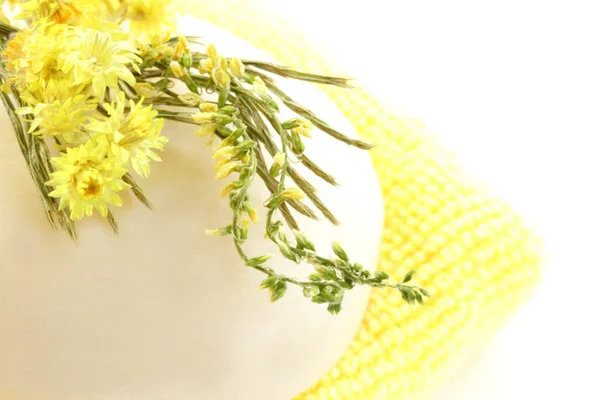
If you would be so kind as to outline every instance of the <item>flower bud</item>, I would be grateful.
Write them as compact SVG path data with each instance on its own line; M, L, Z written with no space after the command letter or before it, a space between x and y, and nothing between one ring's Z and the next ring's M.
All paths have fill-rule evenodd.
M199 126L195 133L197 135L203 137L201 136L206 136L213 135L217 131L218 125L219 124L213 123L205 123L201 125L199 125Z
M283 166L286 160L286 154L279 152L274 156L274 163L280 167L284 167Z
M241 60L237 58L232 58L229 64L229 68L233 76L237 78L242 78L244 75L245 71L245 67Z
M211 113L215 113L218 111L218 107L217 105L212 103L205 102L199 105L201 106L199 107L202 112Z
M186 74L185 70L183 68L180 63L176 61L172 61L170 64L170 68L176 78L183 78Z
M305 193L301 190L297 188L289 188L282 191L279 197L280 199L285 201L290 200L295 200L297 201L304 200L306 197Z
M212 112L200 112L193 115L192 114L192 119L197 123L201 123L216 122L216 114Z
M220 69L219 70L213 71L212 77L216 85L220 88L225 88L229 86L230 84L230 78L228 74L224 70Z

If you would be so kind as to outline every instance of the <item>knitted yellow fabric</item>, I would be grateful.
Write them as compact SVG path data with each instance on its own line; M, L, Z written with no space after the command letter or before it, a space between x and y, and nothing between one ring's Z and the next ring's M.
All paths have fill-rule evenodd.
M539 244L509 207L463 175L451 157L441 149L417 120L396 115L363 91L323 88L363 137L378 144L372 152L372 159L380 180L385 199L385 226L379 268L399 280L410 269L418 269L418 283L432 292L434 296L422 307L408 307L395 290L374 290L361 327L353 343L333 369L311 388L298 396L296 400L360 400L424 398L440 385L483 340L500 327L520 304L529 296L540 272ZM221 0L200 3L200 17L243 38L281 62L296 68L313 72L339 74L302 36L264 9L256 9L256 2L241 0Z

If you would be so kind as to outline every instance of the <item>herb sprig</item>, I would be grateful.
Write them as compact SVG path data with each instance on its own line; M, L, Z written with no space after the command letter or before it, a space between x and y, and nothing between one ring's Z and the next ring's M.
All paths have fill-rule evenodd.
M137 48L137 54L129 56L129 71L121 69L115 77L116 86L103 87L101 82L93 87L95 94L103 94L94 112L106 119L126 116L134 112L157 120L148 126L148 134L155 134L152 148L161 149L163 141L159 136L158 121L167 120L196 126L196 134L219 141L213 152L216 179L236 177L222 188L221 195L228 198L232 213L231 224L209 232L215 236L231 236L237 251L244 264L264 274L262 288L270 291L272 302L281 299L290 286L296 286L314 303L326 305L331 314L339 314L346 291L362 285L398 290L407 303L422 303L429 295L426 290L410 284L415 271L408 272L401 282L392 282L384 271L371 273L360 264L352 261L340 243L332 242L332 257L319 253L314 244L300 229L297 219L300 215L317 221L321 216L336 225L340 222L319 196L314 186L294 168L292 161L300 163L319 179L336 186L336 179L305 154L305 140L310 137L313 127L341 142L361 150L369 150L373 144L351 138L337 130L279 88L276 77L280 77L343 88L352 88L351 80L302 72L270 63L222 57L211 44L205 47L196 37L167 37L163 35ZM0 71L0 80L4 89L1 96L13 124L20 148L39 193L48 219L53 226L62 228L75 240L76 233L73 217L48 187L58 175L47 136L33 134L41 121L23 116L26 104L3 59ZM296 264L307 263L314 269L306 279L291 277L277 272L269 266L270 255L249 255L245 247L251 223L258 221L257 210L250 195L250 189L256 177L261 178L271 195L263 205L266 209L265 235L286 259ZM142 204L151 209L151 203L130 172L114 177L113 190L129 189ZM143 175L150 173L144 153L153 159L158 157L147 148L138 161L136 172ZM8 25L0 24L2 51L16 30ZM107 220L117 234L117 222L105 204L95 206L105 211ZM282 105L297 115L286 121L280 119ZM101 122L97 122L88 129L102 133L106 126ZM55 135L53 144L60 149L66 148L66 143ZM188 89L184 94L174 89L178 81ZM104 162L102 152L96 163ZM205 50L192 50L190 44Z

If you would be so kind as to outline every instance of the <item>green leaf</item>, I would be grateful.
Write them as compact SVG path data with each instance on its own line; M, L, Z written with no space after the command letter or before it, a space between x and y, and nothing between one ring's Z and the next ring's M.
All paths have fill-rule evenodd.
M402 282L403 283L407 283L411 281L415 272L415 270L412 270L406 274Z
M416 290L412 292L415 297L416 301L420 304L422 305L424 302L422 295Z
M337 315L341 310L341 304L337 303L330 303L328 306L327 310L333 315Z
M319 304L321 304L328 303L329 301L326 297L321 294L319 294L317 295L312 297L312 302Z

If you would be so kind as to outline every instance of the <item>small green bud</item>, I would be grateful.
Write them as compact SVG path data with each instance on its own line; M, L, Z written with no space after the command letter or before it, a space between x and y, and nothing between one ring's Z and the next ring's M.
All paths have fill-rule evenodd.
M299 248L303 249L307 249L312 251L315 252L316 250L314 244L301 232L297 230L292 231L296 239L297 244Z
M221 114L232 116L237 112L237 108L233 106L229 105L226 106L221 108L217 111Z
M322 278L329 280L337 280L338 278L336 271L333 268L329 267L321 266L316 268L317 271Z
M277 278L273 276L270 276L267 278L261 283L260 288L261 289L270 289L274 287L274 286L277 282Z
M340 286L344 289L346 290L350 290L354 288L355 285L354 284L352 281L342 281L344 282L340 282Z
M191 52L188 51L183 55L181 59L181 63L184 68L189 69L192 67L192 59Z
M289 246L289 245L280 240L277 240L276 242L282 255L286 258L296 263L298 263L299 262L298 257L292 250Z
M282 298L285 294L287 290L287 286L286 282L278 281L274 286L271 293L271 302L275 302Z
M237 77L238 78L242 78L244 75L245 71L245 67L243 63L237 58L232 58L229 62L229 68L233 76Z
M219 92L218 100L218 104L219 108L225 107L226 106L229 95L230 88L229 85L226 85L221 88Z
M342 260L348 262L349 258L345 251L342 247L340 243L336 241L334 241L332 245L332 248L337 257L338 257Z
M274 237L278 234L280 229L283 225L281 221L276 221L278 222L273 223L268 226L267 227L267 234L270 236Z
M231 116L222 114L216 114L215 117L216 122L221 125L224 126L225 126L232 123L233 122L233 118Z
M276 178L280 173L282 169L281 168L278 164L274 164L270 167L269 171L269 175L274 178Z
M229 137L232 135L233 131L225 126L219 125L217 124L216 130L219 134L220 135L224 137Z
M282 128L288 130L294 129L295 128L299 125L300 119L298 118L295 118L291 119L282 123Z
M265 256L261 256L253 258L248 260L246 264L247 266L254 267L262 265L266 262L271 258L272 258L272 255L263 255Z
M376 271L374 277L379 280L382 281L389 279L389 275L386 273L382 271Z
M237 145L236 148L240 151L245 151L250 149L254 147L255 143L253 140L245 140Z
M231 224L227 226L219 229L213 230L206 230L205 234L217 237L222 236L226 236L232 234L233 230Z
M243 242L245 242L248 238L248 228L246 225L242 225L239 229L239 239Z
M305 152L305 147L304 143L300 137L299 133L292 132L291 137L292 148L293 152L297 155L301 155Z
M353 271L358 272L359 272L364 269L363 265L359 263L356 263L351 267Z

